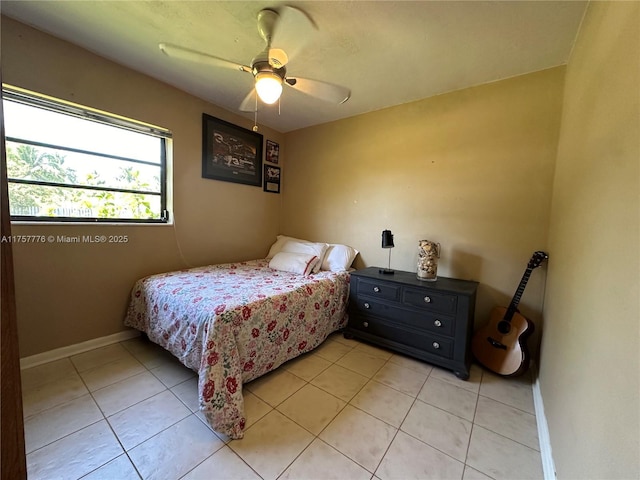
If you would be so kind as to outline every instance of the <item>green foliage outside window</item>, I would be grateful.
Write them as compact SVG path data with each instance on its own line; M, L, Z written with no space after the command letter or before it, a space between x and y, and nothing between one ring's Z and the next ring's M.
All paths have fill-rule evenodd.
M117 219L122 217L138 219L160 218L159 213L152 208L152 200L148 194L105 191L33 184L13 183L10 186L10 213L15 216L49 216L109 218ZM108 184L97 170L80 176L76 170L65 163L66 157L58 152L50 153L29 145L23 145L7 142L7 168L9 177L65 185L103 187ZM139 170L132 166L126 167L119 166L116 177L118 188L126 190L149 191L158 191L160 187L160 178L154 175L151 181L144 180Z

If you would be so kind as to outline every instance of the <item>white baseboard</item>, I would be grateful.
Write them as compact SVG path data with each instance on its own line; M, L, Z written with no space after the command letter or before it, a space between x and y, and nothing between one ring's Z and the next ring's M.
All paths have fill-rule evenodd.
M75 344L34 355L20 359L20 368L25 369L81 353L97 348L134 338L140 335L139 331L133 329Z
M537 425L542 462L543 472L545 480L557 480L555 465L553 460L548 425L544 410L543 400L541 392L537 368L534 368L535 378L535 382L533 385L533 398Z

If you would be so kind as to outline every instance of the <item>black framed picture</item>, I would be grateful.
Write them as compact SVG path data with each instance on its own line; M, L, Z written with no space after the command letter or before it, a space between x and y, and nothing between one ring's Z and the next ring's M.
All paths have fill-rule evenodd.
M203 113L203 143L202 166L202 177L212 179L258 186L262 184L262 162L263 136L259 133L248 130L212 116Z
M280 193L280 167L264 164L264 186L263 190L266 192L276 193Z
M279 164L279 144L271 140L266 140L266 161L275 164Z

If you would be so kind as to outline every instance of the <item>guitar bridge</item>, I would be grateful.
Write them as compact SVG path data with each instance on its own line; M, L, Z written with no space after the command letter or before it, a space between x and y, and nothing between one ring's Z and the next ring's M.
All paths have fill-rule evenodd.
M496 340L490 337L487 337L487 340L493 347L505 350L507 350L507 346Z

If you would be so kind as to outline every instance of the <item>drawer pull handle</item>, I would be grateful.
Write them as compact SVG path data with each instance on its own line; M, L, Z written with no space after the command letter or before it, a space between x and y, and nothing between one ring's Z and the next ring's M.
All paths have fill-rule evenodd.
M366 309L370 309L370 304L368 303L364 303L364 308Z
M377 286L376 285L373 289L374 292L378 293L380 292L380 288Z
M433 342L433 344L432 344L435 349L439 349L440 348L440 344L437 342Z
M434 324L436 327L440 327L442 326L442 322L440 320L436 320L435 319Z
M368 322L364 321L366 322L363 322L363 325L366 329L369 325Z
M431 298L429 296L425 296L424 299L425 303L431 303Z

